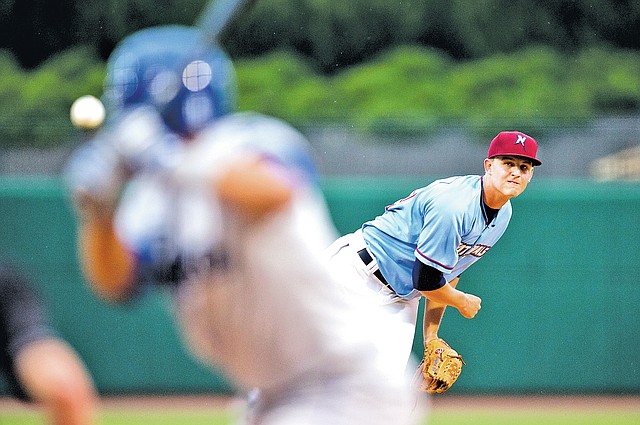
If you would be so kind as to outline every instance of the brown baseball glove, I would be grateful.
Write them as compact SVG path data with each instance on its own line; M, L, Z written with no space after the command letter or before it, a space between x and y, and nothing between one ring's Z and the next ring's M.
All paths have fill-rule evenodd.
M424 356L419 365L414 378L414 382L416 386L420 391L430 393L442 393L446 391L453 385L460 375L464 362L461 356L447 344L444 340L438 338L429 341L425 346Z

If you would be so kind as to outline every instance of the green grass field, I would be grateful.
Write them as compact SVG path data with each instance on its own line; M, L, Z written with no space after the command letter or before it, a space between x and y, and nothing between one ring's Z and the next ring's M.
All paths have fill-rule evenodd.
M424 425L511 425L516 424L523 425L640 425L640 412L623 412L613 411L589 412L572 410L547 412L541 411L514 411L490 412L483 410L466 409L460 412L451 411L433 412L430 418ZM227 412L175 410L158 411L132 410L107 410L101 411L97 425L228 425L233 424L233 416ZM4 413L0 411L0 425L44 425L43 417L39 413L29 412L16 412Z
M426 425L549 425L640 425L640 413L601 412L597 413L570 411L564 412L560 411L554 412L501 412L497 413L482 411L466 410L462 413L450 412L434 412Z
M209 412L166 411L160 412L122 411L107 411L100 414L96 425L179 425L183 424L188 425L227 425L233 423L232 418L229 414ZM4 413L0 412L0 425L45 425L44 417L39 414L28 412L20 412Z

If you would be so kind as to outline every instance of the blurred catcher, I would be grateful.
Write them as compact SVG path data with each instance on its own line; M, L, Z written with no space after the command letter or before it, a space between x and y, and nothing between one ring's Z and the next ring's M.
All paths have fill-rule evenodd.
M89 425L94 423L97 398L93 382L83 362L71 346L59 336L50 324L44 304L34 285L15 267L7 263L0 263L0 372L6 380L11 395L22 401L32 402L43 408L50 425Z
M79 219L79 254L85 275L98 294L113 301L126 301L142 294L150 287L163 286L172 292L177 319L188 347L209 366L221 369L241 391L260 390L249 423L265 425L362 425L410 424L406 414L411 403L406 382L388 371L379 358L375 331L382 318L377 307L367 300L345 300L329 270L322 250L337 236L317 182L319 181L305 136L282 121L255 113L235 113L235 82L232 64L218 47L205 43L198 28L170 26L145 29L123 40L109 59L104 101L109 115L103 129L69 161L66 176Z

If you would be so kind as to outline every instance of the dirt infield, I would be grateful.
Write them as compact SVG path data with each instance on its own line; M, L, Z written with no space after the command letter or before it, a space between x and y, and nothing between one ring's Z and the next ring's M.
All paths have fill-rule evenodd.
M628 396L577 396L573 395L561 396L471 396L449 395L435 395L427 399L429 404L435 409L469 410L503 410L507 409L524 410L599 410L633 411L640 412L640 395ZM216 409L228 407L242 403L242 400L232 397L206 396L197 396L163 397L158 396L146 397L106 397L102 399L102 406L109 408L133 408L137 407L155 409L169 408L186 409Z
M597 396L575 396L571 395L563 396L476 396L441 395L428 398L428 402L433 410L485 410L489 411L502 410L559 410L640 412L640 395L626 396L619 395ZM105 409L112 410L124 409L129 410L216 410L234 407L243 404L241 399L230 397L224 397L217 395L197 395L195 396L136 396L116 397L110 396L102 397L100 407ZM0 398L0 412L5 412L13 410L29 410L35 408L10 398Z
M508 409L519 410L561 410L600 411L607 410L640 412L640 395L626 396L619 395L595 396L578 396L574 395L552 396L541 395L537 396L526 395L518 396L466 396L451 395L442 397L435 396L430 399L431 405L434 409L446 409L461 410L465 409L482 410L504 410Z

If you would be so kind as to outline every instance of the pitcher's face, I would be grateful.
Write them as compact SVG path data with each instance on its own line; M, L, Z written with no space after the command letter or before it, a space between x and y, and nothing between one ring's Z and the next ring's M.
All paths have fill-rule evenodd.
M508 200L519 195L525 190L533 175L533 166L530 160L514 156L499 156L494 158L485 160L485 170L486 174L485 179L485 185L491 187Z

